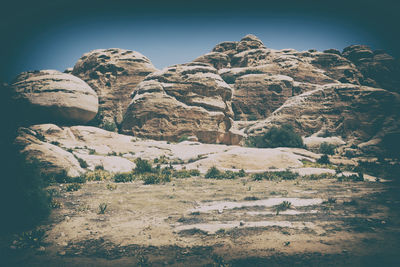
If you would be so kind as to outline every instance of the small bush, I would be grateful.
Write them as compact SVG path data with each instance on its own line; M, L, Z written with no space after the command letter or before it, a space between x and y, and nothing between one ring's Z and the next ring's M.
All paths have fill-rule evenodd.
M178 140L179 143L185 141L187 141L189 136L188 135L185 135L181 136Z
M304 146L301 136L294 132L292 125L284 125L281 127L273 127L267 131L264 135L260 136L250 137L245 141L248 146L262 148L288 147L296 147L303 148Z
M60 208L62 207L62 203L59 201L55 199L52 199L50 203L50 207L54 209Z
M320 145L319 152L319 153L323 154L332 155L336 152L335 151L336 146L332 144L326 143L328 142L324 142Z
M92 155L96 154L96 150L94 149L89 148L88 151L89 149L89 154Z
M317 163L324 164L330 164L330 162L329 158L327 154L325 154L321 156L317 161Z
M135 173L140 174L145 173L149 173L153 172L152 165L146 160L142 160L141 158L137 158L135 161L136 165L135 169Z
M193 170L184 170L174 171L172 174L173 177L180 178L189 178L193 176L200 176L200 171L195 169L191 169Z
M102 126L100 127L103 129L108 131L115 132L117 128L117 126L115 122L105 121L104 121Z
M108 172L103 170L94 170L96 171L91 171L86 173L84 176L85 177L87 181L100 181L107 180L111 179L112 175Z
M213 166L212 167L208 169L206 173L205 178L219 178L221 176L221 172L217 167Z
M88 166L87 162L81 158L77 158L78 161L81 168L87 168Z
M285 211L291 208L291 202L287 201L284 201L278 205L275 206L276 214L277 215L279 215L280 210L281 211Z
M43 242L45 235L45 231L41 229L37 230L38 229L34 229L34 230L21 233L18 237L17 239L17 243L19 247L24 248L37 248L41 246Z
M113 177L114 181L118 183L125 182L132 182L135 178L134 174L131 172L127 173L116 173Z
M67 193L68 192L78 191L81 187L81 184L77 183L70 183L72 184L67 184L66 189Z
M303 179L308 180L313 180L328 179L337 178L336 175L329 173L323 173L321 174L315 174L307 175L303 176Z
M100 203L98 208L99 208L98 214L105 214L106 210L108 206L108 204L106 203Z
M117 189L117 185L113 184L107 184L106 187L108 190L113 191Z
M102 165L96 165L94 169L95 170L104 170L104 166Z
M260 173L256 173L251 176L253 179L254 180L258 181L261 180L271 180L269 181L276 180L293 180L298 178L300 176L297 174L287 170L288 171L275 171Z
M239 177L245 177L246 175L246 173L244 169L241 169L238 174Z
M158 173L156 174L147 174L142 176L142 180L143 180L145 185L154 184L158 184L172 181L170 175L167 175Z
M114 151L110 152L106 155L111 156L117 156L117 153Z

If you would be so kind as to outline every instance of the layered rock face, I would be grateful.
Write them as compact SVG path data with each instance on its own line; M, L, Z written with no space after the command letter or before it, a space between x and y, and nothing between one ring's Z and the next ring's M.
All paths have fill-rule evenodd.
M197 137L199 141L207 143L235 143L233 133L229 131L231 127L233 114L231 107L232 88L217 74L217 70L208 64L197 62L169 67L150 75L136 87L132 95L133 98L124 116L121 129L125 133L161 140L177 140L184 135Z
M43 71L24 72L17 76L10 87L13 99L15 100L19 110L25 123L30 124L41 122L52 122L73 124L74 123L85 123L91 120L96 116L98 109L98 96L84 81L72 75L53 70L41 70Z
M384 88L396 92L400 92L400 62L395 60L395 59L383 51L379 50L372 51L370 47L363 45L353 45L345 48L343 51L343 56L352 61L362 73L364 77L362 84L370 86Z
M363 76L351 61L341 56L339 51L333 50L328 50L324 53L311 50L306 52L301 52L291 49L276 50L267 48L255 35L247 35L239 42L224 42L217 45L211 52L194 60L211 64L218 69L221 76L234 89L232 103L235 114L235 119L242 120L264 119L281 105L290 97L308 91L316 89L318 85L339 82L359 84ZM217 62L218 57L221 61Z
M261 134L273 126L279 126L285 124L290 124L294 126L296 131L302 135L308 136L318 132L327 136L333 135L340 136L349 141L358 144L374 140L373 144L377 146L387 135L400 134L400 95L385 90L370 87L347 84L332 84L322 86L318 89L290 98L285 104L275 111L266 120L258 122L247 130L247 133L251 135L257 135Z
M138 83L139 83L149 74L157 70L152 64L149 59L138 52L121 49L101 49L92 51L83 55L76 64L73 69L72 74L84 80L96 91L99 96L99 114L95 124L101 125L112 122L119 124L122 120L123 115L131 100L129 96Z

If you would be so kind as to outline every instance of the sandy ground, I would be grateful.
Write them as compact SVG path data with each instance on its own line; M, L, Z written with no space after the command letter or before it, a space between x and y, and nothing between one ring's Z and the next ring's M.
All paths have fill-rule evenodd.
M267 266L291 266L295 265L314 266L400 266L397 256L400 251L400 200L398 186L392 183L366 182L340 182L335 179L328 179L313 181L300 179L291 181L254 181L249 177L232 180L219 180L197 177L186 179L174 179L169 183L158 185L143 185L142 181L115 184L117 188L111 191L106 187L110 182L92 182L85 184L77 192L65 192L65 185L55 185L56 199L62 203L62 208L54 209L49 221L41 227L46 230L45 246L41 249L6 249L5 266L146 266ZM276 214L276 206L284 201L291 202L291 207ZM107 203L105 214L99 214L100 203Z

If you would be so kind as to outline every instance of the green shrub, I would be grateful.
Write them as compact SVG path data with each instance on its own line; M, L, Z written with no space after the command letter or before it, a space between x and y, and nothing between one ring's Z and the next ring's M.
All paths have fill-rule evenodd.
M118 183L125 182L132 182L135 178L134 174L131 172L127 173L116 173L113 177L114 181Z
M277 215L279 215L280 210L281 211L285 211L291 208L291 202L287 201L284 201L278 205L275 206L276 214Z
M43 245L43 241L45 236L45 231L42 229L35 229L30 231L24 232L18 235L17 239L17 243L18 247L23 248L37 248Z
M244 169L241 169L238 174L239 177L245 177L246 175L246 173Z
M221 176L221 172L216 166L212 166L212 167L208 169L206 173L205 178L219 178Z
M323 173L321 174L312 174L303 176L303 179L308 180L313 180L328 179L337 178L337 176L333 174L329 173Z
M281 127L273 127L267 131L264 135L260 136L249 137L246 141L247 146L262 148L288 147L296 147L303 148L304 146L301 136L294 132L292 125L284 125Z
M320 145L319 152L319 153L324 154L332 155L336 152L335 151L336 146L332 144L326 143L328 142L324 142Z
M325 154L321 156L317 161L317 163L324 164L330 164L330 162L329 158L327 154Z
M98 208L99 208L98 214L105 214L106 210L108 206L108 204L106 203L100 203Z
M189 136L188 135L185 135L181 136L178 140L179 143L185 141L187 141Z
M200 171L195 169L191 169L193 170L184 170L174 171L172 174L173 177L180 178L189 178L193 176L200 176Z
M94 169L95 170L104 170L104 166L102 165L96 165Z
M87 168L88 166L87 162L81 158L77 158L78 161L81 168Z
M143 180L145 185L153 184L157 184L169 182L171 181L171 179L170 175L167 175L159 173L148 173L143 175L142 176L142 180Z
M135 173L140 174L144 173L148 173L153 172L152 165L146 160L142 160L141 158L137 158L135 161L136 165L135 169Z
M86 172L84 176L87 181L100 181L107 180L111 179L112 175L108 172L103 170L97 170L93 171Z
M115 122L105 121L104 121L101 127L103 129L108 131L115 132L117 128L117 126Z
M81 184L77 183L70 183L72 184L67 184L66 187L66 191L69 192L77 191L81 188Z
M298 178L300 176L296 173L294 173L290 171L286 170L287 171L275 171L260 173L256 173L251 176L253 179L254 180L271 180L269 181L276 180L293 180Z

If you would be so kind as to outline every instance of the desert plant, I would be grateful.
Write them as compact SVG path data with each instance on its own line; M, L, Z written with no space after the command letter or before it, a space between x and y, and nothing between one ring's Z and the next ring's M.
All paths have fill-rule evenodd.
M94 149L88 148L90 156L91 155L92 155L96 154L96 150Z
M172 181L170 175L167 175L159 173L150 173L142 175L142 180L143 180L145 185L154 184L158 184Z
M84 177L85 177L87 181L99 181L108 180L112 178L112 174L106 171L102 170L96 170L94 171L90 171L85 173Z
M81 184L77 183L70 183L72 184L67 184L66 187L66 191L69 192L77 191L81 188Z
M152 166L147 160L144 160L140 158L137 158L135 161L136 165L135 169L135 173L140 174L145 173L149 173L153 171Z
M106 187L108 190L113 191L117 189L117 185L113 184L107 184Z
M330 164L329 156L326 154L322 155L317 161L317 163L324 164Z
M59 201L55 199L52 199L50 203L50 207L54 209L60 208L62 207L62 203Z
M284 171L275 171L260 173L256 173L251 176L253 179L258 181L261 180L293 180L298 178L300 176L296 173L292 172L288 170Z
M187 135L182 135L178 140L179 143L185 141L187 141L189 136Z
M221 176L221 172L216 166L212 166L212 167L208 169L205 175L205 178L219 178Z
M239 177L245 177L246 175L246 173L244 169L241 169L238 174Z
M288 201L284 201L278 205L275 206L276 214L277 215L279 215L280 210L281 211L285 211L291 208L292 203Z
M249 137L246 141L247 146L263 148L287 147L298 147L303 148L304 146L301 136L296 133L291 125L284 125L280 127L273 127L264 134L260 136Z
M94 169L95 170L104 170L104 166L102 165L96 165Z
M108 206L108 204L106 203L100 203L98 207L98 214L105 214L106 210Z
M195 169L191 169L193 170L184 170L174 171L172 174L173 177L180 178L189 178L193 176L198 176L200 175L200 171Z
M319 153L323 154L332 155L335 153L335 148L337 147L333 144L330 144L326 142L324 142L320 145L319 149Z
M117 156L117 153L114 151L109 152L107 155L110 156Z
M127 173L116 173L113 177L114 181L118 183L127 182L132 182L135 178L134 174L131 172Z
M17 240L19 247L26 248L36 248L41 246L43 242L43 240L45 236L45 231L42 229L35 229L30 231L24 232L18 235Z
M78 161L81 168L87 168L88 166L87 162L81 158L77 158Z
M115 132L117 130L117 126L115 122L106 121L105 120L101 126L101 128L108 131Z

